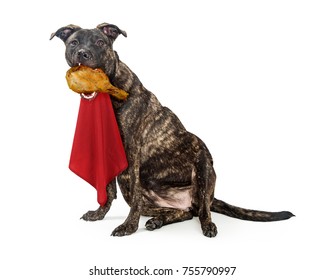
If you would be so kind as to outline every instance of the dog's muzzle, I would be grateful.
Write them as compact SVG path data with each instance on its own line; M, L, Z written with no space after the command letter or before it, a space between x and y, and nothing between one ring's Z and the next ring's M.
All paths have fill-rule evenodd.
M79 62L79 63L83 64L82 63L87 61L92 60L93 57L91 52L83 49L80 49L77 53L77 58Z

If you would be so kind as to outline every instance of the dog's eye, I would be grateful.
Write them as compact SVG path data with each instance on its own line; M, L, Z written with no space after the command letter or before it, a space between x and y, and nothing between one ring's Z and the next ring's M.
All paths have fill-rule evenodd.
M73 47L77 46L79 43L77 40L74 40L70 42L70 45Z
M102 40L98 40L96 43L96 45L100 47L104 46L105 42Z

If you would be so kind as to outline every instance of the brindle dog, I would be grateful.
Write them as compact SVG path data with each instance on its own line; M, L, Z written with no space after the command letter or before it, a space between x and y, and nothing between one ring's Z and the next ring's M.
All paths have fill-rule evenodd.
M124 197L130 208L129 214L125 221L112 232L112 236L121 236L133 234L138 228L140 215L151 216L145 225L148 230L155 230L165 225L192 219L194 215L199 217L203 234L208 237L215 237L218 229L211 219L211 211L242 219L256 221L276 221L290 218L294 215L288 211L276 212L268 212L244 209L230 205L214 197L214 192L216 176L213 166L213 160L206 146L201 139L186 130L175 114L169 109L161 105L154 94L146 89L135 74L119 59L118 55L112 48L114 40L121 34L126 37L126 33L113 24L102 23L94 29L83 29L74 25L69 25L61 28L51 35L51 39L56 36L63 40L66 46L66 60L70 67L82 64L92 68L101 68L107 75L113 85L129 93L129 97L124 101L112 99L113 106L129 164L128 168L117 177L118 184ZM82 219L89 221L100 220L104 218L116 196L116 179L107 185L108 199L106 205L94 211L90 211L83 215Z

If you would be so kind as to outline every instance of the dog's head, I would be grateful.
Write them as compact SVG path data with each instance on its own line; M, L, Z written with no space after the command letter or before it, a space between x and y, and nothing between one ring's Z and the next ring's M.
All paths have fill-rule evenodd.
M82 29L81 27L74 25L69 25L59 29L51 35L50 40L55 36L59 37L66 45L66 50L65 55L67 63L72 67L81 64L93 68L101 68L106 71L111 58L112 60L115 56L112 47L115 40L121 33L125 37L127 36L126 32L111 24L105 23L99 25L94 29Z

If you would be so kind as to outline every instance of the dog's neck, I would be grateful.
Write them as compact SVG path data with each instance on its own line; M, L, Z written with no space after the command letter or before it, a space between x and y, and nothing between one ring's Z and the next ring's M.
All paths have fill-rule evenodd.
M129 115L127 113L125 116L125 110L131 112L132 112L132 120L144 119L146 115L154 115L157 110L162 107L160 103L154 94L153 94L143 86L139 79L130 69L126 64L119 60L115 60L114 68L115 72L109 76L111 83L116 87L125 91L129 94L126 100L120 100L113 98L112 102L116 115L119 125L120 129L127 131L131 129L134 129L136 125L128 120Z
M130 69L126 64L119 60L118 55L115 53L114 63L110 64L111 65L106 67L105 71L109 78L112 84L118 88L123 90L132 95L138 94L142 92L147 91L142 84L139 79Z

